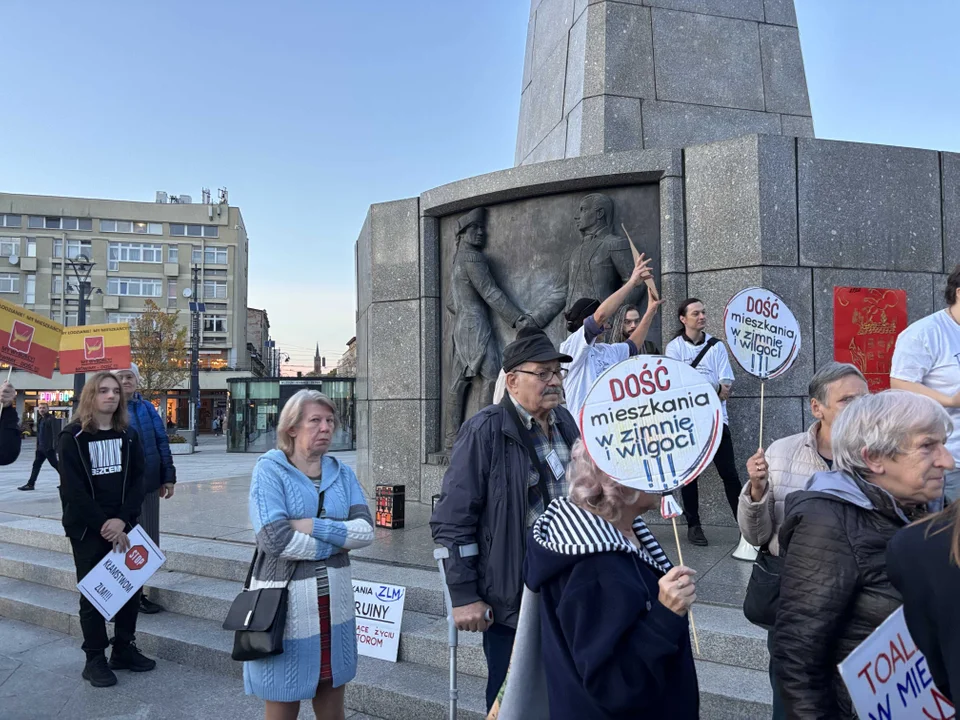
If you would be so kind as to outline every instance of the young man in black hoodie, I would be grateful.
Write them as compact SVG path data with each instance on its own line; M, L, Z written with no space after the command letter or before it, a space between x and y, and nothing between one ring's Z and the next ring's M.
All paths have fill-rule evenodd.
M127 412L119 382L111 373L101 372L93 376L84 386L75 420L65 427L59 438L61 497L63 508L62 523L71 542L78 580L87 575L111 550L125 551L130 548L127 534L137 523L143 499L143 451L136 433L128 427ZM98 688L117 684L114 668L142 672L154 669L156 662L142 655L134 644L140 592L137 592L114 617L115 637L109 642L104 616L82 595L79 614L84 641L82 646L87 658L82 677ZM113 647L108 665L104 653L112 641Z
M37 407L37 422L36 429L37 443L34 462L31 474L26 484L17 489L23 491L34 491L36 481L44 462L49 462L54 470L58 470L58 463L55 451L54 432L54 418L49 412L49 404L41 402Z

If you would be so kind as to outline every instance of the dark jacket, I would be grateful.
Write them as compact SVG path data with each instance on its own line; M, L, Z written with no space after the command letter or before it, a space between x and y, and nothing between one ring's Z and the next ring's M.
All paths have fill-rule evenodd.
M503 404L512 402L508 394L500 404L486 407L467 421L461 428L450 457L450 465L444 476L440 497L430 522L434 541L450 550L450 558L445 561L446 576L453 605L461 606L482 600L491 606L496 621L515 628L522 594L522 571L526 545L528 500L527 478L531 463L515 421ZM569 446L580 436L573 418L565 408L557 407L556 426ZM458 547L478 545L479 553L469 557L461 557Z
M9 406L3 408L0 412L0 466L10 464L16 461L20 454L22 438L17 411L15 407Z
M856 717L851 701L836 666L901 605L901 596L891 583L886 568L886 545L899 529L908 524L908 517L888 492L864 480L841 472L819 472L812 477L805 490L794 492L786 498L784 522L779 535L781 554L786 553L781 578L779 607L774 632L773 658L787 717L794 720L823 720Z
M40 451L47 451L55 449L54 429L55 419L48 412L45 416L38 416L37 429L37 449Z
M913 639L925 658L936 687L952 702L960 686L960 569L950 558L955 512L947 512L928 523L910 526L898 532L890 543L887 552L888 573L893 584L903 596L905 621Z
M145 460L144 479L144 492L149 494L158 490L163 484L176 483L176 472L165 427L163 422L152 403L144 399L139 393L135 393L128 403L129 423L138 433L142 445Z
M552 502L530 533L524 576L527 587L540 594L541 651L546 680L551 720L633 720L637 718L669 718L673 720L696 720L699 716L698 682L690 642L688 616L678 616L659 602L659 580L671 566L664 554L660 563L642 555L612 524L562 498ZM639 538L645 529L640 517L634 527Z
M124 435L121 447L121 462L123 470L122 505L117 515L108 515L97 500L92 476L89 449L91 435L81 429L79 422L73 422L66 426L60 434L58 445L61 501L63 506L62 521L67 537L82 539L87 532L99 533L104 523L112 517L118 517L126 523L126 530L131 530L138 520L144 496L143 483L144 460L143 451L136 432L129 428Z

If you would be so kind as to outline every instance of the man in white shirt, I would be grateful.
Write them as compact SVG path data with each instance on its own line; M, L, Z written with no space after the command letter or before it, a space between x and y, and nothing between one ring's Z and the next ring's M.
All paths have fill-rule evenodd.
M644 317L626 342L610 344L596 342L605 330L605 325L634 290L644 284L653 275L649 268L650 261L642 253L636 260L634 270L625 284L602 302L589 298L579 298L564 316L571 335L560 345L560 352L573 357L572 362L564 364L568 374L563 384L567 408L575 418L579 418L580 411L586 399L587 394L599 376L611 366L639 353L638 349L643 343L661 302L650 297Z
M953 457L957 467L960 468L960 305L957 294L960 283L960 265L957 265L948 278L945 294L948 307L923 318L908 326L897 338L891 369L891 387L928 396L943 406L953 422L955 428L947 440L946 447ZM952 503L960 497L960 469L946 473L944 492L946 499Z
M726 405L734 379L734 375L725 345L705 331L707 317L704 305L698 298L689 298L681 304L678 314L682 327L677 337L668 344L664 352L667 357L689 364L700 372L716 389L722 404L724 426L720 445L713 462L723 482L724 490L734 518L736 518L742 484L737 470ZM698 481L694 480L680 489L688 526L688 539L692 544L703 546L709 544L702 529L699 511Z

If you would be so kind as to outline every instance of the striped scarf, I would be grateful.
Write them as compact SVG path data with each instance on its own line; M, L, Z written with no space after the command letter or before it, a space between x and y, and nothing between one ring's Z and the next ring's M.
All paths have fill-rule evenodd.
M646 563L660 573L666 573L673 567L659 543L639 515L633 522L632 529L640 544L639 548L627 539L619 530L606 520L571 503L568 498L562 497L554 500L535 523L533 529L534 540L548 550L565 555L582 555L616 551L637 554Z

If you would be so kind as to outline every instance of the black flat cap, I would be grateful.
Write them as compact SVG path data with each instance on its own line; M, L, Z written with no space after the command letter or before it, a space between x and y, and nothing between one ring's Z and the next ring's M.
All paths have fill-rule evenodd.
M586 318L594 314L600 306L600 301L590 298L580 298L573 304L568 312L564 316L566 320L582 324Z
M523 328L518 332L515 340L506 346L503 353L503 370L508 373L525 362L547 362L557 360L564 363L572 362L572 357L559 352L544 332L538 328Z

